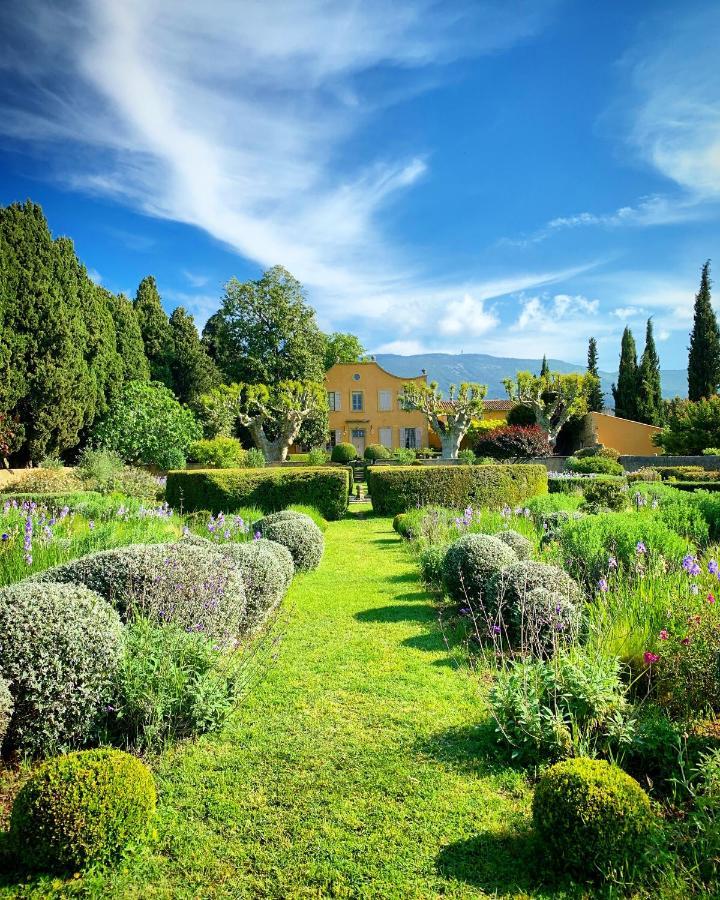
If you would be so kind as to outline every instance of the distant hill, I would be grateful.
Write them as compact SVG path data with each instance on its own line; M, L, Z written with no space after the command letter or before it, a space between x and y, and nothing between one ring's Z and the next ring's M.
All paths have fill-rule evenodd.
M504 378L513 376L518 370L540 371L542 359L529 359L497 357L485 354L456 354L430 353L404 356L395 354L376 354L375 358L382 367L394 374L407 377L419 375L424 368L430 381L436 380L443 391L447 391L450 384L458 384L464 381L473 381L488 385L488 398L504 398L506 394L502 382ZM664 397L687 396L687 374L685 370L663 370L661 374ZM584 371L584 367L549 358L550 369L564 373ZM617 378L617 373L601 372L601 381L608 405L612 405L611 385Z

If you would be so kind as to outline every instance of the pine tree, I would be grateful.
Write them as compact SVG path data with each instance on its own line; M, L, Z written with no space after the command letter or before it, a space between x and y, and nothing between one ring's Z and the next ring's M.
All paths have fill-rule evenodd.
M615 415L619 417L633 420L637 419L637 394L638 372L636 346L631 330L626 326L622 337L620 358L617 385L613 385L612 389L615 406Z
M145 355L144 345L139 323L132 302L123 294L114 295L106 291L106 301L114 322L115 329L117 350L123 364L123 381L138 380L148 380L150 372L148 361Z
M663 408L659 357L657 353L654 340L652 319L648 319L647 324L645 347L639 364L637 386L637 420L651 425L660 425L663 417Z
M193 317L182 307L177 307L171 316L169 322L173 338L173 351L170 366L173 389L179 400L186 403L209 391L221 382L220 373L201 342Z
M547 359L545 354L543 357L540 374L540 377L545 377L549 374L550 370Z
M708 259L702 268L700 288L695 299L693 329L690 336L688 367L688 397L692 402L715 395L720 384L720 333L716 316L711 304L710 262Z
M601 412L604 407L605 400L603 391L601 385L598 367L598 362L597 343L595 337L589 338L587 361L587 372L595 377L597 381L591 388L588 395L588 411Z
M172 375L170 370L173 342L173 337L168 318L163 308L155 279L152 275L145 277L140 283L135 297L134 306L143 340L146 356L149 364L151 380L160 381L172 389Z

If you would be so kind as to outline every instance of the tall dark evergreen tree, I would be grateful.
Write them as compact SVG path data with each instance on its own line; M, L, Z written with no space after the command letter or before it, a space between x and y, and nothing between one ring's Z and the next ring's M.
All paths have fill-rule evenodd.
M716 394L720 383L720 333L716 316L711 303L710 260L702 266L700 287L695 299L693 328L690 337L688 368L688 398L693 402Z
M546 377L550 372L550 370L546 355L543 356L540 374L540 377Z
M147 275L140 283L135 297L134 306L145 348L145 354L149 363L151 380L160 381L172 389L172 375L170 369L172 354L173 338L168 317L163 309L155 278Z
M587 363L587 373L593 375L597 380L591 388L588 394L588 410L592 412L601 412L604 407L604 394L601 385L598 367L598 360L597 343L595 337L590 337L588 346Z
M114 321L117 351L121 358L123 366L123 381L138 380L147 380L149 376L149 366L145 353L143 340L138 320L132 302L123 294L114 295L109 292L105 292L107 305Z
M638 376L637 355L635 342L631 330L626 326L622 337L617 386L613 385L612 389L615 406L615 415L619 417L633 420L637 420L637 396Z
M644 422L651 425L660 425L663 418L663 410L660 368L660 362L654 340L652 319L648 319L647 324L645 347L640 362L638 370L637 393L637 421Z
M218 385L222 380L219 371L202 344L192 315L188 314L183 307L178 307L172 314L169 321L173 340L172 358L170 364L173 390L180 401L187 403Z

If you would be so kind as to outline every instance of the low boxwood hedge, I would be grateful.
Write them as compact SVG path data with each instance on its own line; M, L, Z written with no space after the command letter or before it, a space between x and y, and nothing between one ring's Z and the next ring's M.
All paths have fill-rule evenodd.
M368 486L374 511L379 514L392 516L410 509L431 504L460 509L469 505L500 508L504 505L516 505L535 495L547 492L548 483L546 467L538 464L507 464L483 466L455 465L421 466L374 466L368 469Z
M557 493L574 494L580 492L584 492L584 489L590 485L599 481L623 483L626 479L622 476L604 475L599 475L595 476L585 476L554 478L548 479L548 493Z
M346 468L324 466L324 467L204 470L181 470L168 472L166 488L166 499L174 509L189 512L200 510L229 513L244 507L256 507L265 512L280 510L292 504L303 504L313 506L327 519L334 520L343 515L347 508L349 495L349 476Z

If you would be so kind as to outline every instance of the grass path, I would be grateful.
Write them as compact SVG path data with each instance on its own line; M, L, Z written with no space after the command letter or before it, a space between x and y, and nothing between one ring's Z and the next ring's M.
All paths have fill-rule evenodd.
M484 706L474 683L451 666L431 602L389 520L355 513L328 528L326 554L319 571L295 579L289 599L292 613L275 667L253 690L236 719L224 732L166 753L156 767L161 799L157 841L114 871L71 882L37 882L0 888L0 896L69 896L156 898L408 898L528 896L523 838L512 837L527 821L530 794L522 777L505 769L494 770L472 759Z

